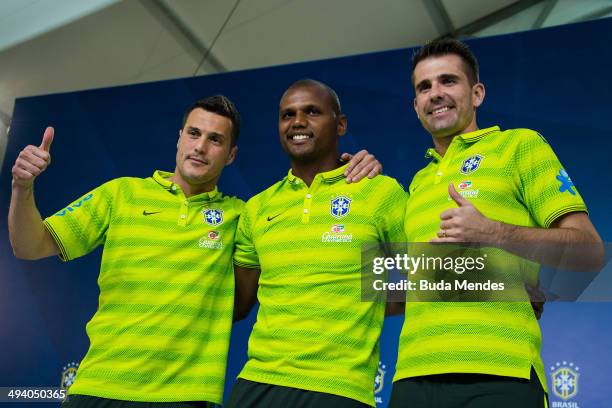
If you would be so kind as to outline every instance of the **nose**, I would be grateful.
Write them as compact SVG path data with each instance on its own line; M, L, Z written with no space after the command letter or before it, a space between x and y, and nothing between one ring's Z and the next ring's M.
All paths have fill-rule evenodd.
M305 113L301 111L297 111L295 115L291 125L294 128L301 128L306 127L307 121L307 117Z
M436 101L442 99L442 98L444 94L442 86L436 81L432 83L431 88L429 94L431 101Z
M203 136L201 137L200 137L195 145L194 149L198 152L203 153L205 153L207 149L208 144L208 140L207 137Z

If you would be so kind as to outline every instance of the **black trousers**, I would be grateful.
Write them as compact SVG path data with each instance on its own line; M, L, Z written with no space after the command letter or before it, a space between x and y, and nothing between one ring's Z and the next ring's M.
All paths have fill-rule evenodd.
M73 395L68 395L65 401L61 404L61 408L212 408L216 406L208 402L141 402L129 401L110 399L86 395L81 395L75 394Z
M224 408L257 408L259 407L272 408L367 408L371 406L352 399L331 394L255 382L242 379L238 379L233 388L228 402Z
M517 378L479 374L468 374L460 373L423 376L405 379L395 382L392 391L389 408L516 408L544 408L549 407L547 397L533 368L529 380Z

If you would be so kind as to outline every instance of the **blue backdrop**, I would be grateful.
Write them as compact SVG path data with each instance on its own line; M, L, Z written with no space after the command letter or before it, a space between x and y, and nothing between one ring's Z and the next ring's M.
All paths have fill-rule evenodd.
M52 148L53 164L36 182L36 196L42 215L51 214L92 188L116 176L150 176L154 169L173 170L178 131L185 108L200 97L222 92L235 101L244 118L238 161L226 169L219 186L225 192L246 199L284 176L289 164L279 145L276 120L279 97L289 84L305 76L321 80L336 88L348 119L348 135L341 140L342 151L354 152L365 147L382 161L386 172L407 186L413 174L426 164L423 154L432 141L421 127L412 108L413 93L410 83L410 59L413 49L401 50L200 77L19 99L15 106L4 167L1 175L0 204L5 211L0 223L0 386L59 386L62 373L70 363L78 363L88 348L85 326L97 307L97 279L100 251L66 264L54 258L30 263L14 259L7 237L6 218L10 196L10 170L19 151L27 144L39 145L45 125L53 125L57 133ZM485 102L478 115L481 128L499 124L502 128L525 127L539 130L554 148L589 206L591 217L605 241L610 239L612 232L609 210L611 181L608 161L612 145L612 123L607 118L607 106L612 99L610 77L612 50L606 40L612 37L612 19L469 41L479 60L487 92ZM579 376L575 394L565 400L551 392L551 406L610 407L607 389L610 385L611 303L548 303L541 322L544 339L543 359L550 375L563 366ZM385 405L388 399L402 317L387 318L382 340L380 407ZM245 361L246 341L254 314L248 320L235 325L229 359L228 382L229 386Z

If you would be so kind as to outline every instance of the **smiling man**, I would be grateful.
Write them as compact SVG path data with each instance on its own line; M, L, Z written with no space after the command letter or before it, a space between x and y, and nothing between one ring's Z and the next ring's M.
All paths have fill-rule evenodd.
M384 302L361 302L361 244L383 242L403 242L403 210L407 195L394 179L383 176L348 184L344 181L345 166L339 161L338 148L339 138L346 133L347 122L336 93L325 84L312 80L301 80L290 86L281 97L278 122L280 142L290 160L291 167L286 177L247 202L238 227L234 260L237 279L237 312L245 315L257 298L260 304L255 325L249 340L248 360L233 389L227 406L234 408L267 407L336 408L374 406L373 381L379 362L379 337L385 310Z
M485 243L503 247L508 243L517 243L528 248L537 243L569 244L600 243L600 239L587 214L585 204L568 177L548 143L536 132L526 129L502 130L497 126L479 130L475 114L485 99L485 86L480 83L476 58L465 44L453 39L443 39L427 44L414 54L412 80L415 92L414 108L424 128L431 134L434 147L426 152L431 162L415 175L409 189L410 196L406 209L406 235L409 242L457 243L466 242ZM546 407L546 380L541 357L541 333L529 302L407 302L390 407L395 408L415 407L419 408Z
M81 364L64 407L128 407L140 402L155 402L164 407L190 407L221 403L232 318L234 280L231 265L235 228L244 203L238 199L224 195L215 188L223 168L235 159L240 128L240 116L233 104L224 96L213 96L197 102L187 110L177 144L176 167L173 173L157 171L149 178L122 177L110 181L91 191L62 211L42 220L34 202L33 181L50 164L50 149L54 133L53 128L46 128L41 146L28 146L20 154L13 168L13 185L9 216L10 239L16 256L25 259L36 259L56 255L67 261L86 255L100 245L104 246L99 278L100 294L99 308L86 327L91 346Z

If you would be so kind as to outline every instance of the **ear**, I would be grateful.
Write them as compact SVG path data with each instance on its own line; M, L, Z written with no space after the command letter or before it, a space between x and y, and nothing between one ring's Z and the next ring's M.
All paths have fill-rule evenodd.
M337 132L338 136L342 136L346 133L347 129L347 125L348 125L346 116L342 113L338 116L337 125Z
M417 116L417 117L420 121L420 118L417 106L417 101L416 96L413 100L413 107Z
M178 138L176 146L178 150L179 145L179 142L182 135L182 129L179 129L178 134L179 132L179 138Z
M485 97L485 89L484 84L480 83L476 83L472 88L472 96L473 104L474 108L478 108L483 102Z
M226 161L226 163L225 165L227 166L234 162L235 159L237 154L238 148L238 146L233 146L232 148L231 146L230 152Z

